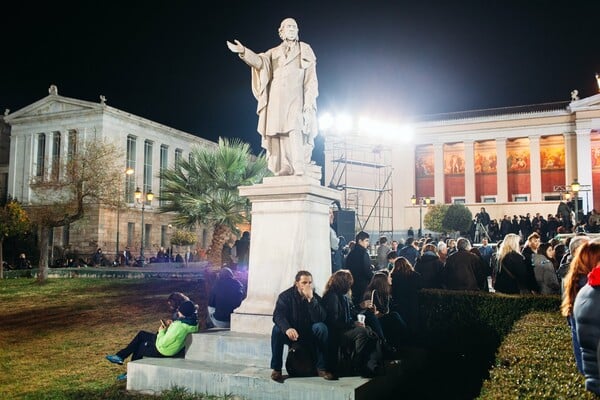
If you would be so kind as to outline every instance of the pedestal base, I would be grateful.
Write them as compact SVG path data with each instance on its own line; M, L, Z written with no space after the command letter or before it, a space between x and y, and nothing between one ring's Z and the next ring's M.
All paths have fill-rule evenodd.
M317 293L322 294L324 286L331 274L331 260L329 232L329 208L333 202L340 199L341 192L323 187L314 176L299 176L273 177L265 178L263 184L240 187L240 194L249 198L252 203L252 232L250 244L248 290L247 298L231 317L231 331L270 334L273 324L271 318L278 294L293 285L296 273L300 270L308 270L313 276L313 282Z

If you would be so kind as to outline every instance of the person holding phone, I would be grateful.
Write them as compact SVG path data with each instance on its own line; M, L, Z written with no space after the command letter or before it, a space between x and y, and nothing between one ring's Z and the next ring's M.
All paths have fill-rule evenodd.
M123 365L125 359L131 355L131 362L146 357L175 357L183 355L185 340L188 334L198 332L197 306L191 301L185 301L179 307L177 313L179 317L167 325L164 320L160 320L161 324L157 333L153 333L145 331L140 331L127 346L116 353L112 355L107 355L105 358L112 363ZM117 377L118 380L125 380L128 374L122 374Z

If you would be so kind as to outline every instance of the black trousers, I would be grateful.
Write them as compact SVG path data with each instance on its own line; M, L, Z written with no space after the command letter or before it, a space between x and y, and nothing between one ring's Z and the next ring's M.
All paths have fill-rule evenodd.
M124 360L131 354L131 362L145 357L165 357L156 349L156 345L157 334L145 331L139 331L130 343L124 348L115 353Z

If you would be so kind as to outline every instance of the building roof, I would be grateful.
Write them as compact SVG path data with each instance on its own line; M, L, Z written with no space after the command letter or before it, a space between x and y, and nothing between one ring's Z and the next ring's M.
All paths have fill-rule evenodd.
M559 102L542 103L538 104L515 106L496 108L475 110L463 111L448 113L433 114L418 116L415 118L419 122L444 121L486 117L515 114L526 114L553 111L566 111L570 101L561 101Z

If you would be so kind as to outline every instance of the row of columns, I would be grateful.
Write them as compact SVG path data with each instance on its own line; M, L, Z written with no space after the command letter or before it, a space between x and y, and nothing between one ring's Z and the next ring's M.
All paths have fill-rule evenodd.
M574 132L564 133L565 155L565 185L570 184L576 177L582 185L592 185L591 140L591 129L581 129ZM529 140L530 156L530 202L543 202L542 191L540 144L541 135L530 135ZM497 202L502 203L513 201L508 198L508 184L507 151L506 147L508 138L504 137L495 138L497 162L496 168L497 180L497 189L496 194ZM464 140L465 175L465 200L467 204L479 203L481 199L476 199L476 193L474 148L475 140ZM441 204L445 201L444 174L444 143L433 143L434 159L434 196L436 203ZM593 199L589 196L589 201L593 205ZM588 198L583 198L584 203L588 202ZM587 210L587 203L583 207Z

